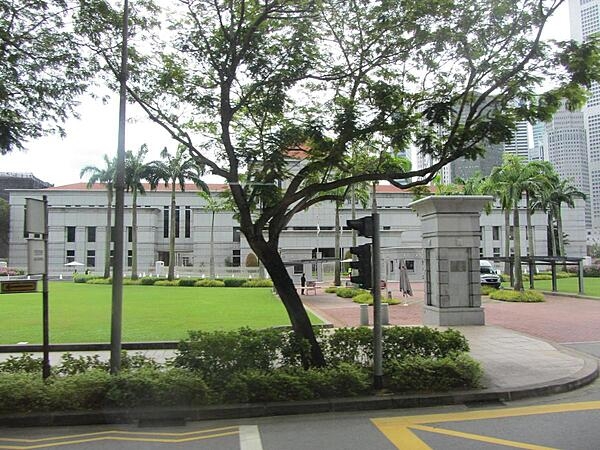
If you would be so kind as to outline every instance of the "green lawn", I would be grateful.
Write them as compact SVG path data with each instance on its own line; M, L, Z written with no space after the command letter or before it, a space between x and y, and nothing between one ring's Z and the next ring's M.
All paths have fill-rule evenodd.
M281 302L272 293L270 288L217 288L138 286L123 286L123 342L176 340L186 337L188 330L230 330L245 326L256 328L290 324L289 319ZM53 282L49 287L50 321L50 343L110 342L111 285L92 285L64 282ZM42 294L38 293L0 294L0 344L14 344L18 342L42 343ZM311 314L312 323L321 323L316 317Z
M557 279L557 288L558 292L561 292L578 294L579 290L577 277L572 277L570 278L563 278ZM594 277L584 277L584 296L600 297L600 278ZM552 284L551 280L534 280L535 289L542 291L552 291ZM525 281L523 284L527 290L529 287L529 281ZM503 288L510 288L509 283L503 283Z

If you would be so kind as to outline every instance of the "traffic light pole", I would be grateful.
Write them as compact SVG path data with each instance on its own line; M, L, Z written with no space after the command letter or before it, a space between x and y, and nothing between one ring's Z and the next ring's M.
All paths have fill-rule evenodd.
M381 285L380 262L381 258L380 235L380 220L378 212L372 214L373 225L372 248L372 272L373 276L372 285L373 307L374 319L373 321L374 325L373 331L374 335L374 389L383 389L382 347L382 331L381 308Z

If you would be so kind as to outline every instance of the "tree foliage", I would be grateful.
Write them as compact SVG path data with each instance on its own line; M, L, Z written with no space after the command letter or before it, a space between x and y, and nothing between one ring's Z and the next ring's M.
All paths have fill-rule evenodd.
M75 114L77 96L85 90L90 74L89 67L78 46L77 40L67 23L71 21L72 6L68 0L0 0L0 155L15 150L22 150L27 140L52 132L64 135L63 124L67 118Z

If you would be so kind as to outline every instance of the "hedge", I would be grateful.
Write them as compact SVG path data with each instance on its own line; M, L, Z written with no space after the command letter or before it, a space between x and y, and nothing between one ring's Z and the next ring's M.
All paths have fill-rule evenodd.
M544 298L543 294L537 291L532 290L518 291L507 289L497 290L489 294L490 298L497 300L512 302L544 302Z
M371 293L362 293L352 297L353 302L363 304L373 305L373 297ZM401 303L401 300L394 298L382 298L381 301L382 303L386 303L390 305L395 305Z

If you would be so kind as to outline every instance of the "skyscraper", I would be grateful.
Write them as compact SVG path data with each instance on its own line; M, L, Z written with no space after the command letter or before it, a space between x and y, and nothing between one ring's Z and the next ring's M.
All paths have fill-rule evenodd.
M587 138L591 201L592 226L596 228L600 227L600 87L599 83L594 83L586 106L583 110L583 117ZM600 31L600 0L569 0L571 38L581 42L585 40L592 34Z

